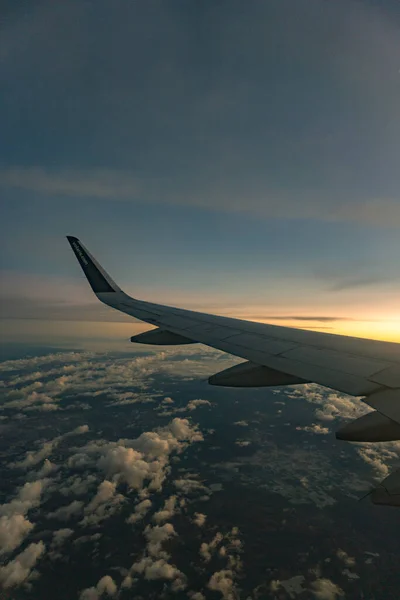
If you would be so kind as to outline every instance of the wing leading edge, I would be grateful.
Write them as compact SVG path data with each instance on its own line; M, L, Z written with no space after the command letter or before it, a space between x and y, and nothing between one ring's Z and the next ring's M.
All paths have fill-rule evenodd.
M192 311L144 301L130 297L119 287L79 240L72 236L66 236L93 291L99 300L111 307L150 324L158 329L132 337L131 341L138 343L166 345L176 344L201 343L245 359L247 362L226 370L209 378L209 384L242 387L288 385L299 383L313 382L355 396L364 396L363 401L373 408L373 412L350 423L337 432L337 438L352 441L377 441L400 440L400 344L331 334L252 322Z

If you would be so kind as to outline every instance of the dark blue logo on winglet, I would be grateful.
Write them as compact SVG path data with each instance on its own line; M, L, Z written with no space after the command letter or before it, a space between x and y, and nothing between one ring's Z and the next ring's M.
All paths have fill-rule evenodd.
M115 291L96 266L80 244L78 239L72 236L66 236L86 276L91 287L95 294L109 292L115 292Z

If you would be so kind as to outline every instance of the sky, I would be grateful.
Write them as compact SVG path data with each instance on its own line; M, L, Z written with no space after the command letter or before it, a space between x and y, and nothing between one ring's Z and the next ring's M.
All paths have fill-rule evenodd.
M3 1L0 43L0 220L1 334L6 341L126 340L143 326L97 302L85 280L64 236L78 236L123 289L138 298L214 313L325 331L400 341L400 177L400 6L397 0L276 0L130 1Z

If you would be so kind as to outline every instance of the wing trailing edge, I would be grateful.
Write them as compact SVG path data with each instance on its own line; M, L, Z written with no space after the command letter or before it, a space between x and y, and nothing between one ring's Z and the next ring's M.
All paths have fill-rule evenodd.
M208 380L209 384L217 386L238 387L260 387L275 386L299 384L310 383L306 380L268 367L258 365L249 361L244 363L239 364L224 370L212 376Z
M138 343L156 345L178 345L191 344L195 343L195 341L170 331L158 328L156 329L141 333L131 337L130 340L131 342Z
M336 431L336 439L354 442L378 442L395 441L400 439L400 424L394 421L380 412L376 410L364 415L346 424Z
M371 492L371 499L374 504L400 507L400 470L397 470L389 475L387 478L382 481L380 485Z

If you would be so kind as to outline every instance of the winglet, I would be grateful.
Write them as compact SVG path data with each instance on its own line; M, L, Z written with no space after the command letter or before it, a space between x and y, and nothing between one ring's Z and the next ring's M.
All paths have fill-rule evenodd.
M96 295L100 293L118 292L122 290L119 287L106 272L80 241L79 239L73 236L66 236L84 273L93 291Z

